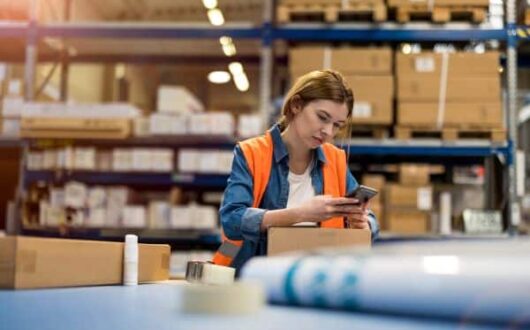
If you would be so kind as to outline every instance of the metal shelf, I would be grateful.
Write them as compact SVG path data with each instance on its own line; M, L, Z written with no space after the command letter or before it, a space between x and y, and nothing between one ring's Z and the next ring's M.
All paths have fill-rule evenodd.
M343 144L339 143L337 145L348 151L351 154L374 155L411 156L429 156L462 157L488 157L501 155L507 158L510 152L508 143L502 144L497 144L486 141L455 142L451 143L432 139L394 140L376 141L368 139L365 140L357 139L355 140L347 141Z
M441 27L431 26L425 27L421 25L401 25L389 23L378 25L345 25L337 24L332 26L320 24L291 24L280 27L272 28L272 38L293 41L313 41L317 40L324 41L363 41L367 42L382 41L393 41L397 42L402 41L416 42L425 41L469 41L504 40L508 39L508 30L504 29L482 28L477 28L470 25L465 27Z
M79 227L65 226L67 227L46 227L38 226L25 226L23 230L25 234L42 236L90 239L100 239L121 241L126 234L134 234L138 235L140 242L144 241L155 242L159 241L171 243L189 243L211 245L221 244L220 230L212 229L207 230L203 229L158 229L136 228L101 228Z
M28 23L23 22L7 21L0 21L0 37L4 38L7 37L9 38L14 37L26 37L27 35Z
M57 172L59 171L34 171L26 170L24 177L24 184L27 188L29 184L40 181L62 183L69 181L78 181L89 184L96 185L135 185L165 187L177 186L188 187L224 188L229 175L213 174L184 174L162 173L140 173L136 172L122 173L93 172L87 171Z
M122 23L93 22L89 23L63 23L43 24L38 26L36 34L40 37L64 37L68 38L72 37L89 38L179 38L183 39L190 38L218 38L224 36L229 36L233 38L258 39L262 37L262 28L249 24L226 24L221 27L213 27L212 25L204 23L187 23L183 24L173 23Z
M225 135L173 135L171 136L160 136L138 137L133 137L125 139L45 139L25 139L28 143L30 147L39 147L62 146L70 145L95 146L150 146L154 147L195 148L202 148L232 149L236 142L236 138Z

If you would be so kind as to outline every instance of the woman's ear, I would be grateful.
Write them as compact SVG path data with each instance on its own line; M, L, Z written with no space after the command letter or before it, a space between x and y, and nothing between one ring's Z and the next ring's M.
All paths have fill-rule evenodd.
M302 111L302 101L299 95L294 95L291 100L290 105L290 110L293 116L297 115L298 114Z

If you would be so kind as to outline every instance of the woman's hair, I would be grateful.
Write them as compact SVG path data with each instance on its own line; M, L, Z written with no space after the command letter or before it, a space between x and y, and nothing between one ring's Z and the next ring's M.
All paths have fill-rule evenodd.
M352 90L339 72L331 70L316 70L308 73L298 78L287 94L282 109L281 116L278 123L283 131L295 116L292 110L293 106L299 106L303 108L309 103L316 100L330 100L342 104L346 104L348 112L347 118L350 119L354 103L354 98ZM350 126L348 122L346 127Z

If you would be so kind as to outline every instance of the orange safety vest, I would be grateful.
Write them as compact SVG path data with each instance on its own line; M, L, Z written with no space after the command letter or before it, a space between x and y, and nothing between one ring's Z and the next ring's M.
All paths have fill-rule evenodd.
M265 135L249 139L239 143L239 145L242 150L253 179L253 203L252 207L257 208L260 204L268 183L272 166L273 150L273 143L271 134L268 130ZM345 151L325 142L322 146L323 151L326 158L326 162L323 167L323 177L324 195L330 195L334 197L340 197L345 195L346 191L346 176L347 172ZM212 263L225 266L230 266L243 244L243 240L229 240L222 231L222 244L214 255ZM321 227L330 228L344 228L344 221L342 217L335 217L321 222Z

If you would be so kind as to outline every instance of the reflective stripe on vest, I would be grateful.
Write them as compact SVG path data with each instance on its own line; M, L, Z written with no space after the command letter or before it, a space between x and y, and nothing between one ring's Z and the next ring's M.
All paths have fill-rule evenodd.
M253 203L252 207L257 208L260 204L266 189L269 180L272 165L273 149L273 143L271 134L268 130L265 135L247 140L239 143L244 155L248 167L253 179ZM340 197L345 195L346 191L346 172L347 168L345 152L331 144L327 143L322 145L322 149L326 158L326 162L323 167L323 191L324 195L330 195L334 197ZM214 255L213 262L219 265L230 266L233 260L237 255L243 243L243 240L229 240L222 232L222 243L220 247ZM333 228L344 228L344 221L342 217L335 217L322 222L320 227Z

